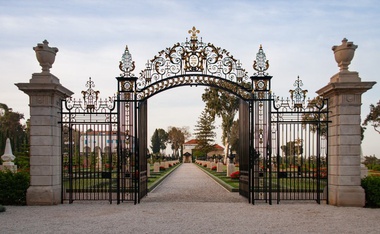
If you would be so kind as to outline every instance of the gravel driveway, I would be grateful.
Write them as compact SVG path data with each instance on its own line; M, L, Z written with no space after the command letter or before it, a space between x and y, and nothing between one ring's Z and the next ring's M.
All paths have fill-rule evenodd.
M210 178L195 165L191 164L183 164L162 183L137 205L130 203L125 203L118 205L105 202L77 202L55 206L7 206L7 211L0 214L0 233L140 233L264 233L380 233L380 209L352 208L331 206L300 202L294 203L283 203L276 205L259 204L255 205L248 204L245 198L241 197L236 193L230 193Z

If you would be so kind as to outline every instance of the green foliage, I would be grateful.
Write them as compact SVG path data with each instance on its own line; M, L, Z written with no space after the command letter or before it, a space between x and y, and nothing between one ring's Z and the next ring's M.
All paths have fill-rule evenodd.
M160 150L160 141L158 133L158 131L156 128L155 131L151 138L151 145L152 153L154 154L158 154Z
M205 111L210 115L213 121L215 120L215 116L222 118L222 139L223 143L227 145L231 145L236 142L231 141L232 128L234 123L234 119L239 107L239 98L235 95L224 90L211 87L205 89L205 93L202 94L202 99L206 105Z
M151 138L151 145L152 153L155 154L159 154L160 150L165 150L166 148L166 144L168 140L168 134L164 129L158 128L160 129L156 129Z
M28 128L27 126L29 122L27 122L27 125L22 125L19 120L24 119L24 115L17 112L13 112L11 108L8 108L7 104L0 103L0 109L2 110L2 114L0 114L0 154L1 156L4 152L6 140L8 138L10 139L13 152L22 152L23 145L28 144Z
M379 208L380 206L380 177L378 176L367 176L361 180L361 185L364 189L365 191L366 203L366 207L370 207Z
M195 134L197 142L197 145L195 149L200 151L201 153L202 154L206 156L208 152L212 151L214 148L214 139L216 135L214 131L215 127L214 124L214 120L206 111L202 111L201 115L199 118L195 127Z
M376 158L378 157L372 156L364 156L364 160L363 164L370 170L380 171L380 159Z
M185 142L186 139L190 137L191 133L190 135L189 131L187 127L177 128L179 127L171 127L171 125L168 129L168 142L171 143L172 146L171 147L174 153L174 156L177 157L179 156L178 153L179 150Z
M380 126L380 101L378 102L377 102L376 106L372 104L370 106L370 112L367 116L363 122L363 125L366 126L369 124L371 124L372 127L373 125L374 130L380 133L380 130L378 129Z
M13 173L9 171L0 171L0 203L4 205L26 205L26 192L29 186L29 179L30 177L28 173L24 172Z
M303 153L303 149L302 142L298 141L290 141L285 144L287 145L283 145L282 144L281 149L285 154L287 156L294 156L301 155Z

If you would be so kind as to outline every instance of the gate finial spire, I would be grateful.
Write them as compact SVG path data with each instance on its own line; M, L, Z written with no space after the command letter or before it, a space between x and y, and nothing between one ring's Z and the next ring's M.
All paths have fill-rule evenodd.
M191 40L197 40L197 34L201 33L200 32L200 30L196 29L194 25L191 30L188 31L189 34L191 34Z

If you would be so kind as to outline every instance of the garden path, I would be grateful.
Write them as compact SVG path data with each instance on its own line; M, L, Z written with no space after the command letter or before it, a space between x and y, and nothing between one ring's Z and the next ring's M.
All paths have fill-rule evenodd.
M153 191L149 193L147 197L142 200L143 203L148 202L243 202L248 203L247 199L239 195L239 193L234 193L230 192L217 183L204 172L194 164L190 163L184 163L170 175L157 187Z

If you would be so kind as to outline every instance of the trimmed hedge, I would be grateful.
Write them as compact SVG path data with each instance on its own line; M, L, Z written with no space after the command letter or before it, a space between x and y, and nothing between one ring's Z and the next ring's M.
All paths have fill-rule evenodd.
M366 207L379 208L380 208L380 177L378 176L367 176L361 180L361 185L365 191L366 203Z
M29 181L30 177L28 173L22 172L13 173L9 171L0 171L0 204L5 205L26 205L26 192L29 186Z
M0 212L5 212L6 210L6 208L4 206L0 205Z

